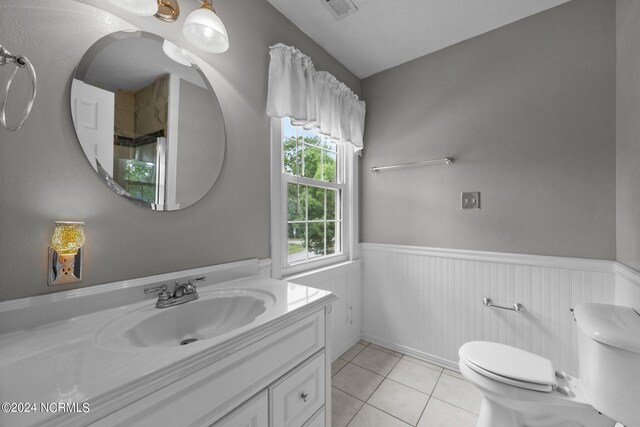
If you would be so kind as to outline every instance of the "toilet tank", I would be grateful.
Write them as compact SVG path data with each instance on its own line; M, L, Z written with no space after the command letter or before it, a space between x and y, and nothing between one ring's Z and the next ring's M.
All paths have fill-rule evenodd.
M578 339L579 373L582 386L589 403L596 409L611 418L627 426L640 426L640 315L631 308L607 304L581 303L575 307L574 316L578 325Z

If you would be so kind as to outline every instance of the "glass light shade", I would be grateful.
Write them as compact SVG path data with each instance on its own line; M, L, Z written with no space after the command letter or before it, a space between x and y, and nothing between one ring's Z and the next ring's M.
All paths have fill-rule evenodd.
M60 255L75 255L85 242L84 223L80 222L56 221L56 227L51 240L52 248Z
M187 17L183 26L183 34L188 40L201 50L213 53L218 53L225 52L229 47L228 35L225 26L215 12L205 7L192 11Z
M165 39L163 42L163 50L166 55L173 60L178 63L187 66L191 66L193 63L188 51L179 47L171 42Z
M152 16L156 14L158 10L158 5L157 0L108 0L113 4L123 9L132 14L140 16Z

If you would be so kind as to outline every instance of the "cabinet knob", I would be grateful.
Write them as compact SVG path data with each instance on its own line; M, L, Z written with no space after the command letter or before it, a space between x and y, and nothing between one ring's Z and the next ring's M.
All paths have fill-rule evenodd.
M301 399L305 402L307 402L309 395L306 393L302 393L300 396Z

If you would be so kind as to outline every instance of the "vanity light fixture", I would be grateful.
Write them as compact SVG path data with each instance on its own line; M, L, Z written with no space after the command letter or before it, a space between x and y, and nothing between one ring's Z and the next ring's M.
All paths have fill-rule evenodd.
M108 0L113 4L123 9L132 14L140 16L151 16L155 15L158 11L158 0Z
M211 0L200 0L202 4L200 8L193 11L188 15L183 25L184 37L201 50L212 53L221 53L227 51L229 47L229 41L226 27L216 13ZM178 0L108 0L114 4L132 14L143 16L154 16L161 20L168 22L174 21L178 18L180 11ZM169 53L166 54L175 60Z
M51 240L51 246L49 247L48 268L48 286L78 282L82 280L82 247L85 243L84 222L56 221L54 233Z
M179 5L177 0L157 0L158 9L156 14L154 16L159 19L167 22L171 22L175 21L178 17L180 13Z
M229 49L229 41L227 31L223 23L216 13L210 0L201 0L202 6L189 14L186 19L183 26L183 34L189 41L202 50L213 53L222 53Z

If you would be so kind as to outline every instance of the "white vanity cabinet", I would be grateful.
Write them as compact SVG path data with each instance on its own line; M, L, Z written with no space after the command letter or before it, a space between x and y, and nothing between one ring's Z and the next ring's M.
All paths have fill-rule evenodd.
M265 389L256 396L232 411L232 412L219 421L213 424L212 427L268 427L269 423L268 412L269 414L268 401L268 394Z
M325 408L330 369L325 349L326 307L302 318L294 318L276 328L266 330L251 340L237 343L237 350L230 351L223 357L196 371L139 400L96 421L93 426L155 426L277 427L326 426Z

